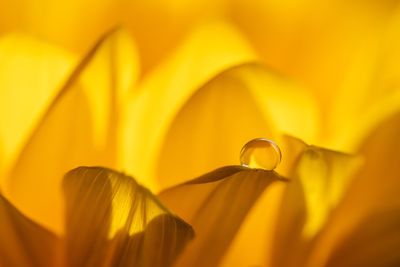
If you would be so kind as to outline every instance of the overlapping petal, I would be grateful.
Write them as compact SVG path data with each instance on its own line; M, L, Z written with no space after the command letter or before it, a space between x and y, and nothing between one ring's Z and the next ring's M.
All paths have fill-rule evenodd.
M377 46L379 40L378 36L383 33L386 20L390 19L398 4L392 1L375 1L367 3L356 1L278 1L272 0L266 1L252 0L248 1L232 0L230 17L252 42L263 59L275 68L305 81L317 94L320 98L320 103L324 105L340 86L346 74L360 58L360 53L367 57L361 62L370 63L374 59ZM357 78L362 79L366 77L362 75Z
M270 184L277 181L284 181L277 173L270 171L251 169L238 166L230 166L221 168L188 182L166 190L160 193L159 197L165 204L193 226L196 233L196 238L188 246L178 260L175 266L216 266L221 260L236 234L249 211Z
M398 54L397 49L399 41L399 6L397 1L323 1L261 1L255 0L245 1L235 1L231 2L231 18L251 42L264 62L285 74L304 83L307 89L317 97L322 120L319 135L312 141L319 145L341 151L354 152L357 138L367 132L359 129L360 125L367 124L370 114L366 114L361 121L359 115L365 112L379 100L398 89Z
M93 11L90 1L80 5L74 1L57 6L45 0L35 3L22 0L24 10L33 9L17 26L79 50L93 38L119 20L128 25L138 40L144 72L143 80L135 91L130 91L138 75L137 57L129 37L119 32L102 39L80 64L49 108L22 152L3 191L27 215L58 233L63 230L62 203L59 189L61 173L82 164L105 165L116 168L123 167L153 189L184 181L217 166L237 163L240 146L254 137L279 138L280 133L289 133L304 140L343 150L352 150L372 128L389 115L394 116L379 125L362 144L359 153L366 158L362 169L359 158L306 144L293 139L283 149L284 159L277 171L291 178L291 182L269 187L271 182L280 179L275 172L232 167L223 168L192 181L162 192L160 196L172 209L193 225L198 235L176 262L177 266L251 265L292 266L333 266L396 265L400 260L395 248L400 246L400 236L396 226L399 222L398 174L399 126L398 17L390 18L397 3L390 1L372 1L361 10L357 1L296 2L296 8L292 8L293 1L222 1L198 3L184 1L185 10L174 2L166 4L158 2L160 9L150 13L159 15L153 22L146 14L151 4L122 1L110 2L106 0L96 4L98 14L73 21L79 12ZM172 265L193 234L190 227L163 207L148 191L126 176L102 168L80 168L69 173L63 186L67 195L66 250L65 259L69 265L90 266L159 266ZM15 121L2 116L0 136L0 175L13 159L14 155L48 102L54 96L56 83L67 73L73 61L69 54L60 56L53 50L43 64L54 67L53 79L39 75L45 72L39 69L17 84L24 89L0 91L4 113L20 111L10 105L31 82L43 89L36 102L29 97ZM51 264L37 257L30 238L43 230L29 221L4 198L0 196L0 223L6 231L0 238L12 243L11 249L17 252L32 249L35 266ZM19 47L21 37L13 36L0 41L0 57L4 56L7 63L0 73L0 85L5 88L14 83L16 73L13 63L30 67L36 60L28 60L32 55L42 57L42 47L35 44ZM245 39L229 22L204 24L190 35L185 34L198 20L197 14L222 14L225 18L234 22L254 44L257 56ZM31 266L28 255L16 256L0 245L0 258L7 265ZM305 84L304 88L258 64L242 64L256 61L259 55L265 62ZM51 11L45 14L62 23L49 24L36 19L43 4ZM256 251L250 251L246 244L259 237ZM46 248L51 242L46 231L43 235ZM79 34L101 21L89 34ZM83 26L74 32L70 22ZM28 232L26 241L19 235L22 230ZM7 3L0 14L15 6ZM14 26L0 24L0 31ZM188 39L180 46L176 46L184 36ZM172 55L165 57L173 48L178 48ZM23 51L10 57L8 52ZM163 26L151 31L161 21ZM373 255L373 259L362 257L366 254ZM271 204L277 206L263 212ZM31 188L40 188L40 195Z
M358 158L345 154L312 146L308 146L303 143L298 142L298 146L303 146L303 149L291 169L292 173L290 175L291 181L283 192L282 201L277 219L277 225L280 231L276 231L272 251L272 257L269 264L273 266L296 266L304 264L312 251L312 245L314 240L325 226L329 220L332 212L338 205L343 196L347 193L347 187L360 164ZM289 249L291 251L290 258L285 256Z
M117 52L116 49L127 51L127 55L132 55L129 39L123 32L113 31L98 42L77 67L59 93L46 112L21 153L16 164L8 178L8 182L5 192L17 207L31 218L57 232L62 231L62 201L60 189L60 179L65 172L77 166L85 164L101 164L109 166L116 166L117 140L117 99L121 93L126 92L135 72L126 72L126 67L129 71L136 65L132 62L136 58L121 57L121 51ZM35 188L40 189L40 195L34 190Z
M347 72L344 81L335 91L330 112L329 125L329 130L332 137L331 145L338 149L350 149L355 152L361 141L368 137L369 133L374 130L374 127L387 118L400 110L400 72L397 65L400 58L397 47L400 45L400 8L390 11L394 13L387 17L380 27L378 37L373 37L373 40L368 40L359 50L354 62Z
M0 33L16 30L24 31L51 41L76 52L84 52L102 35L110 29L118 25L123 25L128 28L129 32L135 36L140 52L142 65L145 70L150 70L172 51L187 34L199 23L205 20L211 20L223 14L224 1L194 1L190 0L178 1L162 1L158 0L142 1L111 0L91 1L83 1L74 0L55 3L49 0L40 0L36 1L26 0L2 1L0 5L0 16L2 20L0 27Z
M369 260L378 260L384 257L389 263L393 260L397 260L397 252L392 251L390 243L395 247L399 239L396 231L389 231L394 228L390 225L398 220L398 208L400 204L398 196L399 181L398 176L398 152L400 145L398 138L400 131L399 112L380 124L376 128L364 142L360 148L360 152L364 157L364 163L355 176L340 204L317 243L315 255L310 262L317 266L329 260L334 262L338 259L333 258L335 253L342 254L344 249L340 247L354 233L354 258L350 258L348 263L343 260L343 264L349 264L357 260L361 265L364 261L358 256L369 252L368 247L361 243L358 228L364 228L365 240L370 241L371 248L381 252L380 256ZM382 234L380 241L375 244L374 235ZM387 249L382 252L380 244ZM330 250L322 249L328 247L334 248ZM378 216L382 214L382 219ZM375 263L379 265L380 261Z
M347 187L360 163L358 158L337 152L308 145L301 141L291 137L285 137L286 142L282 146L283 155L287 156L282 171L289 179L289 183L277 184L264 194L249 213L225 258L222 266L246 266L250 265L273 266L306 266L308 259L313 252L315 240L324 229L343 196L347 193ZM246 249L251 244L256 239L256 249Z
M0 107L2 116L0 116L0 139L1 145L0 180L2 185L7 172L15 161L19 152L36 125L38 120L65 80L71 71L75 61L74 55L52 45L38 40L29 36L14 33L0 37Z
M53 266L57 261L57 252L61 247L61 240L53 234L35 223L23 215L2 195L0 195L0 266L41 267Z
M69 172L64 179L63 187L67 201L66 242L66 252L65 259L68 266L171 266L178 254L193 237L193 231L191 227L179 218L172 214L145 188L137 184L132 178L110 170L98 167L81 167Z
M318 120L313 99L301 92L301 87L289 80L260 65L249 63L224 71L195 92L174 118L165 136L158 156L157 175L161 184L169 186L200 174L210 169L238 163L239 149L248 141L256 137L264 137L277 140L280 132L295 133L309 139L317 128ZM194 154L195 156L189 158L187 154ZM179 168L175 168L178 163Z
M215 23L203 25L193 32L168 60L164 62L155 70L146 77L139 86L138 93L133 95L126 112L124 132L125 136L124 140L126 147L126 161L124 165L127 171L134 174L138 180L144 183L151 188L159 188L156 176L157 158L164 138L176 114L195 91L217 74L227 68L250 61L254 60L254 54L238 32L228 24L216 22Z

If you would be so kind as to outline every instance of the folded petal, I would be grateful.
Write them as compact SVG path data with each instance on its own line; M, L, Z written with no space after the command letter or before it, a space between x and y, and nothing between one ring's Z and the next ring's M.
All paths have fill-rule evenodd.
M358 158L345 154L313 146L308 146L303 143L303 151L298 157L289 176L291 180L284 191L276 225L279 229L275 234L272 250L271 266L300 266L305 263L310 253L314 240L328 222L332 211L338 206L339 202L345 193L352 176L359 166L359 162ZM285 256L290 250L290 257Z
M398 195L398 188L400 187L398 160L398 152L400 148L400 143L398 139L400 132L400 112L380 123L359 148L359 153L364 156L364 162L363 166L354 176L353 182L349 184L349 189L334 213L331 217L330 222L316 244L315 256L309 261L316 266L320 266L325 263L330 256L330 253L335 253L336 250L342 251L343 241L361 225L363 225L382 212L397 210L400 206L400 201ZM399 219L395 216L385 218L381 227L391 224L390 219L394 222ZM376 250L381 251L378 242ZM397 232L393 231L393 237L395 238ZM360 241L357 246L364 246ZM382 253L382 258L389 254ZM388 232L392 230L388 225ZM369 258L366 250L364 254ZM377 223L381 223L377 218ZM372 254L370 260L373 261ZM389 255L390 258L395 255ZM368 234L369 230L364 233Z
M71 171L65 176L63 186L67 205L66 228L66 252L65 259L70 266L170 266L186 244L193 236L193 229L183 221L169 212L147 189L137 184L132 178L105 168L95 167L80 167Z
M3 186L3 180L6 176L7 171L11 168L17 156L46 108L53 99L58 90L69 74L75 61L75 56L57 47L22 34L11 34L0 37L0 44L0 131L1 155L0 170L0 186Z
M60 248L60 240L53 234L35 223L20 213L4 196L0 195L0 266L38 267L48 267L56 265L57 261L57 254Z
M249 211L255 204L264 191L272 182L282 180L280 176L273 171L268 171L256 169L250 169L238 166L231 166L218 169L188 182L166 190L159 194L161 201L194 227L196 233L196 237L187 247L179 258L174 266L217 266L221 260L236 234Z
M176 114L195 91L221 71L231 67L254 59L254 54L242 37L233 27L228 24L217 22L198 27L172 55L156 69L147 75L139 86L139 92L133 96L124 120L126 124L125 131L126 162L125 167L129 172L134 174L137 179L152 188L156 188L158 183L156 169L157 161L163 140Z
M60 184L63 174L70 169L83 164L102 164L108 166L115 166L117 146L116 139L117 123L116 116L116 102L120 92L124 92L127 85L125 69L131 66L128 59L121 60L118 50L125 48L126 35L119 31L114 31L104 37L88 54L78 66L48 109L20 155L17 162L10 175L5 192L21 211L42 224L59 233L62 229L62 200L60 189Z
M156 164L155 169L161 185L165 187L185 181L190 177L199 175L207 170L215 168L219 166L237 164L239 151L244 144L255 137L264 137L276 140L281 132L296 134L306 139L312 139L315 134L318 123L317 114L314 101L296 83L279 75L264 67L254 63L248 63L227 70L219 74L196 91L176 114L162 139L161 147L155 156ZM192 153L197 157L187 157ZM177 163L180 167L176 168Z
M277 230L279 232L281 228L279 218L281 211L282 199L288 186L292 186L293 180L286 183L275 183L268 187L249 211L240 228L232 241L219 266L229 267L236 266L268 266L274 256L275 239ZM307 145L300 140L289 136L284 136L279 143L282 154L282 160L276 171L285 177L289 177L293 174L293 170Z
M183 182L190 177L195 177L210 169L220 166L239 164L239 153L242 146L250 140L256 137L265 137L273 140L277 135L273 124L264 117L261 108L258 107L254 97L241 79L228 71L219 75L197 91L191 97L176 115L162 140L162 145L156 156L156 173L162 188Z

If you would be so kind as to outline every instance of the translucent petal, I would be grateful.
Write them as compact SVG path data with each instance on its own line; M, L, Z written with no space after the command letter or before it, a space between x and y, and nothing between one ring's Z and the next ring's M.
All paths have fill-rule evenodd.
M165 136L158 157L157 176L164 187L184 181L189 177L199 175L205 171L219 166L237 164L239 160L239 151L244 144L257 137L263 137L276 141L279 145L278 132L284 132L295 133L310 138L317 125L316 113L312 101L303 94L299 86L261 66L254 64L246 64L227 70L220 74L196 91L176 115ZM197 156L187 156L192 154ZM177 163L180 167L176 168Z
M193 93L206 82L224 69L252 60L254 56L248 45L234 28L227 24L220 23L205 24L193 32L168 60L164 62L155 70L147 76L139 86L139 92L133 96L125 117L125 137L124 141L126 146L125 168L136 176L138 180L153 188L157 186L156 174L155 170L160 149L164 137L175 115Z
M276 237L276 232L280 230L280 225L279 216L281 212L282 199L288 186L292 186L293 180L286 183L276 183L271 185L260 197L256 204L252 207L226 253L221 263L221 266L231 267L232 266L270 266L266 264L271 262L273 257ZM282 152L282 163L277 167L277 172L285 177L290 177L293 173L299 159L307 146L303 141L289 136L284 136L279 144Z
M123 92L126 85L122 76L127 74L123 71L126 66L127 59L120 61L116 51L120 48L120 41L126 41L124 34L117 31L106 35L89 53L78 66L47 111L21 153L15 166L9 178L5 192L21 211L45 226L57 232L61 232L63 228L62 209L62 201L60 190L61 177L67 170L83 164L100 164L113 167L116 163L116 132L117 128L116 113L116 100L119 92Z
M221 168L188 182L166 190L159 194L160 199L186 221L192 225L196 233L196 237L187 247L179 258L175 266L216 266L221 260L236 234L249 211L257 201L266 188L274 181L282 180L278 174L272 171L267 171L235 166ZM212 249L209 248L212 243Z
M319 112L315 98L307 92L307 89L296 81L264 65L255 63L251 63L243 65L231 70L229 75L237 78L254 96L256 102L266 118L268 118L276 127L279 132L293 135L303 140L314 140L319 133L320 123L320 117Z
M15 161L18 154L47 106L53 99L57 91L69 74L75 61L75 56L66 52L61 49L49 44L21 34L9 34L0 38L0 83L0 133L1 153L4 153L1 158L0 167L0 183L2 184L7 172Z
M398 152L400 148L400 143L398 139L400 132L400 112L380 123L363 143L359 150L364 157L364 165L356 174L346 194L335 212L331 217L330 222L316 244L315 256L309 261L315 266L319 266L326 261L334 249L340 251L342 242L361 225L363 225L374 216L383 212L389 212L386 214L394 214L389 211L397 209L400 205L398 194L399 183L398 174ZM390 225L390 217L386 217L381 223ZM396 221L397 217L393 215L392 220ZM379 245L375 248L380 251ZM387 228L388 232L391 228Z
M43 267L54 266L57 261L57 257L60 247L60 240L53 234L38 225L23 215L6 199L0 194L0 266L38 267Z
M145 188L137 184L132 178L105 168L95 167L81 167L69 172L65 177L63 187L65 193L67 206L66 227L66 259L68 266L170 266L189 240L193 237L193 231L191 227L180 219L172 214Z
M269 266L265 264L271 260L274 244L274 238L276 231L279 231L280 227L277 221L278 216L280 212L280 204L282 200L283 192L288 183L274 183L262 193L257 201L249 211L243 222L222 259L219 266L225 267L260 266Z
M347 191L347 187L354 173L358 168L360 164L359 159L349 155L312 146L304 146L303 151L298 158L293 167L290 175L291 181L287 186L283 194L277 224L280 231L276 231L272 251L272 257L271 266L299 266L305 262L310 252L312 246L312 242L325 226L329 220L331 213L338 205L343 196ZM288 250L291 251L290 257L285 256Z

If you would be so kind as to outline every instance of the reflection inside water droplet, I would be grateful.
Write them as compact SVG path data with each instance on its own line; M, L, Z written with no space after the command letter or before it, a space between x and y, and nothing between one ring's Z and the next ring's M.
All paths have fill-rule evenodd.
M279 164L281 160L282 155L280 149L276 143L270 140L263 138L257 138L250 141L244 145L241 151L240 156L240 161L241 165L246 167L259 169L272 170L276 168Z

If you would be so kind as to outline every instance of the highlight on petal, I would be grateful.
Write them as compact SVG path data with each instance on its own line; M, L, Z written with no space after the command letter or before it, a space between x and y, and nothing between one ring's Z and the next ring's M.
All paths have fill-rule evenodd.
M118 1L118 19L129 28L137 41L140 52L142 65L146 72L150 71L173 52L179 46L181 41L193 32L199 24L218 18L222 15L225 10L225 3L222 1L213 1L207 0L203 1L183 0L176 0L162 1L158 0L138 1L123 1ZM218 36L218 43L223 40L224 36ZM226 46L233 45L227 41Z
M398 195L398 189L400 185L399 177L398 152L400 148L400 143L398 137L400 134L400 113L396 113L376 126L375 130L365 139L359 149L359 153L364 156L364 164L354 176L353 180L348 186L347 192L335 211L332 215L329 223L315 245L315 254L309 261L316 266L324 265L328 260L335 261L338 259L333 259L335 253L341 254L343 243L353 234L358 235L358 227L367 228L366 232L366 236L387 226L389 231L391 228L391 224L398 221L398 216L393 211L398 210L400 206L400 201ZM387 242L384 240L377 242L376 250L383 252L378 258L385 258L389 261L397 255L391 254L390 249L386 252L380 250L378 246L379 242ZM394 231L390 242L397 242L398 233ZM359 241L360 251L355 250L354 253L363 253L361 249L364 245ZM373 228L374 226L382 228L373 229L364 226L369 222ZM378 219L379 212L384 212L384 218ZM367 254L370 249L366 247L364 254L368 258ZM388 233L383 232L383 239ZM375 224L370 220L376 220ZM371 255L370 261L374 260ZM353 241L357 242L358 238ZM329 246L330 250L326 249Z
M342 86L338 89L335 97L332 101L333 105L330 111L331 115L329 119L330 129L328 129L332 136L331 141L332 145L341 150L356 151L360 144L374 128L378 124L386 118L400 111L400 73L397 65L400 58L397 47L400 45L399 33L400 19L400 9L398 9L396 15L391 18L389 24L379 38L375 38L377 41L371 41L372 46L378 46L374 43L379 41L379 46L373 52L373 58L366 62L365 58L371 57L371 51L364 49L359 50L364 50L359 56L358 60L348 72L346 79Z
M0 194L0 266L38 267L45 267L57 265L57 257L60 247L60 240L53 234L35 223L20 213L5 197Z
M45 39L58 44L70 50L78 52L83 52L91 46L104 32L115 24L115 19L110 18L112 13L114 1L105 0L97 1L84 1L74 0L56 3L50 0L40 0L36 1L24 0L20 0L15 2L9 2L5 1L1 3L0 14L2 18L2 23L0 26L0 32L12 31L17 29L24 32L27 32L35 36L40 36Z
M105 168L95 167L80 167L67 173L64 179L63 187L65 194L67 207L66 212L66 253L65 258L70 266L141 266L145 267L160 266L170 266L183 248L193 237L193 231L191 227L179 218L172 214L145 188L136 183L132 178Z
M154 170L163 139L172 121L176 114L195 91L220 72L230 67L254 60L255 56L248 44L244 41L241 35L230 25L220 22L216 22L199 26L197 30L192 32L182 44L173 54L145 77L139 86L138 93L133 95L124 119L124 125L126 154L124 167L128 171L135 174L138 180L151 188L156 188L158 183Z
M249 211L241 226L235 235L218 266L224 267L243 266L269 266L265 263L270 262L270 260L274 245L274 234L280 229L280 225L277 222L277 218L280 211L280 207L283 192L287 185L292 182L283 183L280 182L271 184L263 193Z
M279 229L275 234L274 245L272 248L272 257L270 262L271 266L298 266L303 264L308 258L314 240L329 221L332 215L332 211L336 209L345 193L347 193L347 187L356 172L360 166L360 162L359 158L349 155L313 146L308 146L304 144L303 150L292 168L292 172L289 176L291 181L287 186L283 194L277 221ZM286 257L287 251L290 251L290 257Z
M1 153L3 153L0 164L0 186L3 186L3 180L14 163L19 152L33 130L43 112L55 95L60 87L71 71L76 59L74 55L55 46L38 40L32 37L22 34L14 33L6 35L0 37L0 115L0 133Z
M279 141L279 133L285 132L295 134L310 140L315 134L318 122L315 104L305 93L300 86L260 65L249 63L232 68L221 73L208 82L194 93L176 115L162 139L162 145L157 155L155 169L161 185L165 187L182 182L190 177L199 175L205 171L219 166L237 164L239 160L240 147L255 137L263 137L273 140Z
M363 105L361 104L358 105L359 111L354 108L353 112L346 108L340 109L340 113L335 113L336 118L344 118L339 128L335 133L335 138L331 141L335 147L351 151L356 151L363 141L371 132L375 130L375 127L387 118L394 115L400 111L400 87L400 81L397 86L392 86L396 88L391 92L387 92L380 96L377 95L375 99L370 99L371 103ZM375 93L370 93L365 93L375 95ZM347 104L351 107L351 103ZM339 124L339 120L335 122Z
M2 20L0 27L0 33L18 29L44 38L76 52L84 52L105 32L116 25L124 25L135 38L140 52L142 65L147 70L151 69L170 53L189 32L198 24L205 20L213 19L224 12L225 3L218 1L210 1L174 0L164 1L156 0L140 1L112 0L88 1L70 0L56 3L50 0L20 0L11 2L5 1L0 2L0 16Z
M263 117L261 110L257 106L254 98L246 87L242 85L241 81L228 74L219 76L197 91L186 103L174 119L163 139L162 148L157 152L155 169L160 185L164 188L184 181L191 177L199 175L205 171L220 166L238 164L241 147L254 137L266 137L272 139L276 135L272 124Z
M126 37L123 32L115 31L102 38L76 68L43 117L21 153L9 177L5 193L22 212L47 227L59 233L63 230L62 203L60 184L62 175L70 169L83 164L100 164L113 167L116 163L117 144L116 139L117 123L116 116L116 104L119 93L126 92L127 78L124 68L130 69L131 65L126 58L122 60L117 49L124 49Z
M159 195L160 200L168 207L173 210L186 221L193 226L196 233L196 237L185 249L174 266L217 266L223 257L251 208L255 205L259 198L270 184L276 181L284 181L275 171L268 171L257 169L250 169L239 166L230 166L221 168L183 184L171 188L161 192Z
M355 151L360 143L373 129L373 127L385 118L400 110L400 71L398 64L400 58L400 54L397 48L400 44L400 7L396 1L389 1L398 8L389 9L388 15L382 18L378 25L379 27L378 34L370 32L369 27L367 32L368 38L362 45L356 46L357 52L353 54L354 59L352 64L346 71L342 84L338 86L332 99L332 105L330 109L330 115L327 121L330 127L328 130L331 136L331 142L337 149Z
M398 9L398 1L323 1L295 1L291 0L281 1L272 0L268 1L248 0L250 1L232 0L230 17L249 39L262 58L264 62L290 76L301 80L318 98L322 112L329 116L331 104L335 105L336 95L339 88L346 85L347 99L351 99L355 102L359 101L355 96L358 88L374 75L369 75L374 68L381 67L382 61L378 58L387 51L386 49L390 41L385 40L384 35L387 31L387 22ZM347 87L350 83L357 88ZM330 129L326 129L328 135ZM392 54L387 54L389 58Z

